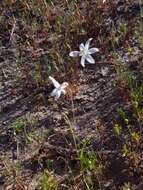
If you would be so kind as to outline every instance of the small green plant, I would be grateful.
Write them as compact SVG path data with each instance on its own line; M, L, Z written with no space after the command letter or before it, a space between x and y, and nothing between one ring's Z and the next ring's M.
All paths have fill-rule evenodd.
M122 40L125 39L126 36L128 31L127 26L125 22L126 21L121 20L119 25L117 26L119 27L115 26L115 24L112 20L112 26L110 35L111 37L111 42L113 50L115 50L115 47L119 45L120 41L124 41Z
M51 173L47 170L45 170L40 180L40 182L39 186L40 190L58 190L58 184L54 177L52 173Z
M129 145L125 144L123 146L122 152L123 152L122 156L123 154L123 157L128 156L131 152L131 147L130 149Z
M53 165L53 160L52 159L48 159L46 160L47 168L51 169Z
M24 180L21 173L21 169L22 169L20 165L18 164L20 163L17 163L13 162L7 158L3 159L2 163L3 163L5 170L5 175L7 178L7 183L9 184L13 184L13 187L15 187L15 189L24 189L25 184L24 181Z
M115 124L114 128L113 129L114 134L118 136L120 136L121 132L122 132L122 128L119 124Z
M4 166L6 171L6 174L10 176L8 177L12 176L10 177L14 177L13 174L17 174L20 173L21 169L20 165L17 163L12 162L12 161L7 158L6 157L3 161Z
M127 34L127 26L125 22L126 21L121 20L120 25L119 23L118 31L121 39L122 37L124 40L124 38Z
M138 144L139 144L141 138L139 133L135 132L132 132L131 135L132 141Z
M122 190L131 190L130 185L130 183L125 183L121 189Z
M28 134L26 130L26 126L28 125L28 120L25 118L20 118L16 119L12 124L11 127L13 131L13 133L19 143L20 138L19 140L18 136L20 135L24 135L24 138L27 143L31 143L35 140L39 140L40 138L41 137L37 134L33 134L35 133L31 132ZM32 120L31 121L32 123Z
M15 119L17 120L13 122L11 126L11 127L13 130L15 135L23 131L25 126L26 126L26 122L23 120L25 119L19 118L17 119Z
M131 92L130 93L131 101L133 106L134 112L134 116L138 121L140 124L143 122L143 109L142 105L143 97L143 88L141 85L140 87L132 88Z
M85 141L82 146L83 146L79 151L78 160L79 158L80 166L80 172L81 172L84 183L87 189L88 190L92 190L96 189L94 187L95 184L93 184L93 179L96 179L97 183L97 184L95 185L100 186L100 182L98 180L99 174L103 173L102 172L102 167L103 169L102 163L101 165L98 158L98 154L96 152L92 151L88 151L87 147L86 147L88 142L85 139Z
M97 155L95 153L91 152L84 151L84 150L83 148L80 152L79 157L81 168L81 170L88 170L90 171L96 169L98 165Z
M125 112L122 108L118 108L117 110L120 116L123 120L125 123L126 124L128 125L129 121L127 116Z

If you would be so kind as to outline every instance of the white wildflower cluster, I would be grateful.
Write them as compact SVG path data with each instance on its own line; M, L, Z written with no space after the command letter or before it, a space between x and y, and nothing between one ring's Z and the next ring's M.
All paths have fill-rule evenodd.
M89 48L90 44L90 43L92 40L92 38L91 38L86 41L85 46L82 42L79 46L79 51L71 51L69 54L70 57L79 57L77 56L81 57L81 63L82 67L86 67L85 66L86 63L93 64L95 63L95 61L91 55L92 54L97 53L95 52L99 52L99 49L97 48ZM51 95L53 97L55 97L55 100L59 99L61 95L62 94L66 95L66 90L65 90L69 84L66 82L64 82L61 84L52 77L50 75L49 78L52 82L55 88L52 92Z

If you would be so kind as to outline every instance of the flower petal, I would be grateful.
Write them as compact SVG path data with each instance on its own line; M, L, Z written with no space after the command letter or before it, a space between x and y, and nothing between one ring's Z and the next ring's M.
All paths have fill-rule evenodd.
M91 54L98 52L99 52L99 49L97 48L92 48L88 50L88 53Z
M82 42L79 47L80 51L83 51L85 48L84 44Z
M69 56L74 57L80 56L79 55L79 51L73 51L69 53Z
M90 63L94 64L95 62L95 61L92 56L88 54L86 57L86 60Z
M85 66L85 57L83 55L81 58L81 64L84 68Z
M85 45L85 49L89 49L90 42L91 42L93 38L89 38L86 42Z
M52 82L55 87L55 88L59 88L60 87L60 83L53 78L54 77L49 76L49 78Z
M62 89L61 92L65 95L66 94L66 90Z
M57 91L56 87L51 93L50 95L53 97L54 96L56 96L57 92Z
M64 82L62 83L60 89L61 87L61 90L66 88L69 84L66 82Z
M61 95L61 90L58 90L55 97L55 100L59 99Z

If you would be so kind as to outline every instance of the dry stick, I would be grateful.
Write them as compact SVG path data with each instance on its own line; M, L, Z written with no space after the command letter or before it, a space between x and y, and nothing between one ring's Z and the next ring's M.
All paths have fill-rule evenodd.
M16 146L17 152L17 159L18 161L20 156L19 145L19 139L17 137L16 140L17 148Z
M56 152L64 153L64 155L67 155L67 153L71 152L71 149L61 147L57 146L59 147L49 144L47 141L44 145L45 147L50 149L53 150L58 151ZM122 152L122 150L119 151L115 150L102 150L100 151L96 151L96 153L101 155L102 154L115 154L119 152ZM73 149L73 153L76 153L77 152L76 149Z
M74 142L74 143L76 150L77 155L78 153L78 149L75 136L74 134L73 127L71 124L71 123L67 115L65 113L64 115L65 119L67 122L69 124L72 135ZM74 110L74 106L72 94L72 90L71 92L70 95L71 93L70 99L71 97L71 101L72 109L71 107L72 111L73 117L73 122L75 126L75 119Z
M69 120L69 119L66 114L64 114L65 118L65 119L68 123L69 124L72 135L74 141L75 149L76 147L76 152L78 153L77 149L78 150L76 141L73 129Z
M71 91L71 104L72 108L73 120L74 126L76 122L75 120L74 107L74 105L72 93Z
M16 21L14 17L14 22L11 32L9 42L11 42L13 36L16 26Z
M32 156L32 158L39 154L39 150L42 148L46 148L47 149L56 151L57 153L65 156L69 155L70 152L71 154L71 149L67 148L65 148L58 146L58 147L47 142L44 144L45 145L38 147L40 148L35 150L37 151L33 151L31 155L30 155L21 162L24 162L31 159ZM103 150L99 151L96 151L97 154L102 155L114 154L121 153L122 151L121 149L120 151L114 150ZM76 149L72 149L72 154L77 154L77 147Z

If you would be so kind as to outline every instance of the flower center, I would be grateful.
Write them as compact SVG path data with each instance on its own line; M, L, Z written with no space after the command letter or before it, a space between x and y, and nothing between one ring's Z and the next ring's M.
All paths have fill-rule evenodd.
M82 56L86 56L88 53L89 52L85 49L84 49L80 51L80 55Z

